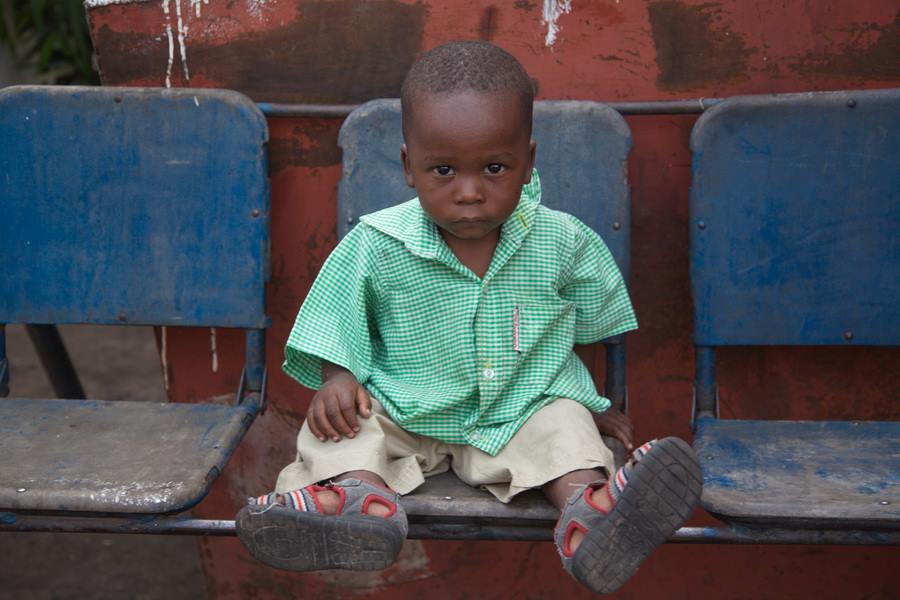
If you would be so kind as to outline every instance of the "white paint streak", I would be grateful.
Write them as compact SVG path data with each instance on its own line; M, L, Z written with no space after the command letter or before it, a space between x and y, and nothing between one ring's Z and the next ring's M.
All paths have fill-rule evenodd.
M261 18L263 6L266 4L267 0L247 0L247 12L252 16L258 19Z
M170 0L162 0L162 6L166 21L166 34L168 42L168 60L166 72L165 87L170 89L171 85L171 76L174 58L174 43L171 24L171 16L169 6Z
M190 0L191 8L193 8L195 16L199 18L201 15L201 9L202 5L205 5L209 3L209 0Z
M218 371L218 360L216 342L216 328L210 328L211 343L212 365L212 370L214 373Z
M188 0L189 4L185 10L182 6L182 0L161 0L161 4L165 18L165 33L168 44L168 58L165 84L167 88L171 88L172 71L175 58L175 39L178 43L178 52L184 80L189 83L190 77L187 56L187 40L189 32L188 20L193 12L193 18L200 18L202 13L202 7L209 4L209 0ZM246 0L246 13L258 19L262 19L264 7L269 0ZM86 0L85 5L90 6L104 6L108 4L128 4L130 0ZM175 23L173 28L172 9L173 1L174 3Z
M547 32L544 44L548 47L552 47L556 41L559 28L557 21L561 15L570 13L572 9L572 0L544 0L543 5L542 20L547 26Z
M151 0L84 0L84 5L89 8L96 7L121 4L143 3Z
M168 373L167 354L167 328L164 326L161 327L161 350L160 352L164 383L164 388L168 393L169 389Z
M190 80L189 71L187 61L187 53L186 49L185 38L188 32L187 24L182 17L181 0L175 0L177 21L179 50L183 74L186 81Z

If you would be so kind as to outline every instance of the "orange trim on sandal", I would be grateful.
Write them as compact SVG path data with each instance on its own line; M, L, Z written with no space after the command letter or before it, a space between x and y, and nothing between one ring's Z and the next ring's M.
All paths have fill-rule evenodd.
M583 535L587 535L587 528L574 519L569 522L565 535L563 543L562 552L565 557L569 558L573 556L574 551L571 547L571 540L572 536L576 530L580 531Z
M370 504L373 503L380 504L388 508L390 512L385 515L377 515L381 517L388 518L392 516L397 512L397 505L380 496L374 494L370 494L364 499L361 511L364 514L368 515L368 509Z
M609 510L608 510L594 502L592 497L594 491L600 488L594 488L590 485L586 485L583 496L586 503L592 508L605 515L609 514ZM609 496L608 486L609 486L608 482L603 484L607 489L607 493ZM611 495L610 497L611 501L612 499Z

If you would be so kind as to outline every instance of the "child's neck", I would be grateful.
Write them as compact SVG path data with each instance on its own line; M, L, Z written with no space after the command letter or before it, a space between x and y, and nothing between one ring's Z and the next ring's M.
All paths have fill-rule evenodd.
M500 231L499 227L483 238L479 239L460 239L442 230L440 232L445 242L460 262L480 278L484 278L492 260L497 245L499 241Z

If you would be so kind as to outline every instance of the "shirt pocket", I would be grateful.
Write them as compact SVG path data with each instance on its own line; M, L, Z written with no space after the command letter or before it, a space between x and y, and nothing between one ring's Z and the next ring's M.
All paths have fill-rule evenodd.
M574 335L575 309L574 304L561 299L536 301L530 299L513 304L511 319L511 345L520 360L536 352L542 353L546 351L554 352L564 348L570 349Z

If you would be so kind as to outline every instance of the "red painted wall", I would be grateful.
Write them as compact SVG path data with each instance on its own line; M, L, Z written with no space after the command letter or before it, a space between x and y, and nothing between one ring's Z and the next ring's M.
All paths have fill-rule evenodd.
M168 75L172 86L237 88L258 101L344 103L397 95L404 72L419 53L442 42L460 38L491 40L518 56L535 80L541 99L645 100L730 96L734 94L900 86L900 11L895 0L739 0L705 1L573 0L570 13L559 16L556 42L548 47L541 2L350 0L212 0L208 3L174 0L105 5L97 0L88 12L104 84L164 86ZM340 173L339 120L271 119L272 275L267 304L273 323L268 337L269 407L195 515L229 519L247 496L270 490L279 469L292 458L294 438L312 394L280 373L282 347L301 300L335 241L335 192ZM629 385L631 412L641 439L673 433L688 438L693 369L687 247L687 200L690 177L688 138L695 116L629 117L635 143L629 166L633 205L632 292L642 329L629 337ZM473 543L408 541L398 565L381 574L298 574L273 571L253 561L234 539L213 538L200 543L212 596L226 598L305 596L370 597L589 597L561 571L550 543ZM667 546L652 556L616 597L721 598L888 598L900 593L894 572L900 555L897 549L799 547ZM723 351L720 369L723 417L900 419L897 351L880 349L756 349ZM242 335L218 332L219 372L212 373L208 331L168 329L167 348L171 400L191 402L236 389L242 357ZM700 514L693 525L713 520Z

